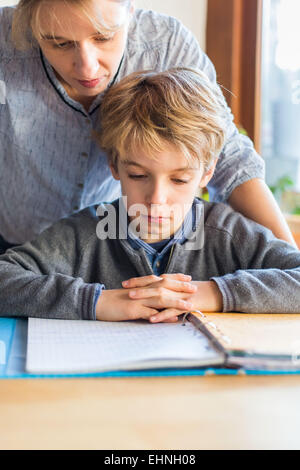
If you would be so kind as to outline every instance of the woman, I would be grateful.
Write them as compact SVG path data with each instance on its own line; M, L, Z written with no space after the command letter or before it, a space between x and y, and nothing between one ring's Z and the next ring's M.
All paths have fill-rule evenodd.
M202 52L192 34L177 20L151 11L134 10L133 0L21 0L17 7L0 9L0 185L0 250L4 251L9 247L29 240L57 220L90 205L114 199L119 195L119 187L110 174L105 154L101 153L91 138L92 130L96 127L98 111L104 90L116 81L136 70L147 69L163 70L177 66L199 68L215 81L215 71L207 56ZM211 198L218 201L228 201L236 210L270 228L278 237L294 243L288 228L264 181L264 167L262 159L257 155L250 140L238 133L228 109L227 141L219 160L214 178L209 187Z

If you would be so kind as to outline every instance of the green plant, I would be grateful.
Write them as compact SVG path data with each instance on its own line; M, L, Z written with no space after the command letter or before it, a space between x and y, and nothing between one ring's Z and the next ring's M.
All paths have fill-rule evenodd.
M289 213L293 215L300 215L300 207L299 203L300 199L299 200L300 194L296 191L289 191L295 186L294 181L290 177L286 175L278 179L274 185L269 187L273 193L280 204L281 208L284 212Z
M294 215L300 215L300 206L298 206L294 209L293 214Z
M293 187L294 186L294 182L289 176L285 175L277 180L275 184L271 186L269 186L272 192L277 198L281 198L282 194L289 188Z
M238 129L240 134L247 136L248 136L248 134L246 130L247 129L242 128L244 127L239 127Z
M201 197L203 200L208 201L209 201L209 194L207 190L203 190Z

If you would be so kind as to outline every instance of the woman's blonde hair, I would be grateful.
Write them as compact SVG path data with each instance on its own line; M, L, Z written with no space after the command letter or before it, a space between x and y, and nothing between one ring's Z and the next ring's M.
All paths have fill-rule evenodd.
M165 143L172 144L183 152L188 161L195 160L207 170L222 150L226 135L226 105L222 94L217 84L211 82L205 74L199 71L185 68L175 68L164 72L158 73L144 71L131 74L112 87L106 92L101 105L100 118L100 131L96 136L99 145L107 152L110 162L116 167L118 159L136 150L141 149L148 151L150 156L161 151Z
M15 45L18 49L23 50L27 49L36 45L36 40L38 41L43 38L43 32L41 26L41 16L40 18L41 7L47 3L50 7L52 3L57 2L74 7L77 11L91 22L97 31L102 32L114 32L124 25L121 24L113 25L105 23L100 12L97 12L97 16L95 17L94 7L91 0L20 0L15 9L12 27L12 38ZM130 0L109 0L128 6L131 4ZM58 20L54 16L53 20Z

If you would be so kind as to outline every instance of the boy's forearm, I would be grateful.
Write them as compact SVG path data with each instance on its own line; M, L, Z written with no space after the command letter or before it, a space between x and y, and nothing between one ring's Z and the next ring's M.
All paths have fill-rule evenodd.
M0 317L6 316L33 317L62 319L87 320L93 320L93 303L98 284L86 284L81 278L75 278L57 273L38 274L29 270L28 265L26 269L17 263L9 262L4 254L0 261ZM14 255L11 251L9 257L12 259Z
M232 193L228 202L234 209L250 219L270 229L276 237L290 243L292 246L297 247L290 230L284 217L275 199L267 185L262 179L255 178L244 183L237 187Z
M300 313L300 268L288 270L270 269L259 269L241 270L215 279L223 296L223 312L229 312L258 313L279 313L286 314Z

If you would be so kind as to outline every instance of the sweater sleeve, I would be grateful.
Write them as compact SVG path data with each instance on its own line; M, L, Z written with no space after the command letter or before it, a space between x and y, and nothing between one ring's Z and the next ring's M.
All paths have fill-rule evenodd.
M219 277L212 278L217 284L223 296L223 312L265 313L300 313L300 252L287 243L275 238L271 231L239 215L234 228L232 242L232 251L239 264L239 269L232 273Z
M95 305L104 285L97 283L88 283L89 273L89 267L84 265L84 236L79 233L87 221L75 216L61 221L45 231L34 240L23 245L7 251L4 255L0 256L0 316L40 317L41 318L95 320Z
M265 165L263 159L256 153L252 142L247 136L241 135L233 122L233 116L230 109L227 104L220 87L220 93L223 97L226 113L227 128L226 142L220 155L218 161L214 175L208 186L211 201L218 202L226 202L235 188L247 181L256 178L265 179ZM216 82L216 72L212 63L208 57L201 49L196 39L191 32L180 23L172 18L170 20L173 32L173 39L167 52L170 56L169 60L168 67L172 67L177 66L200 69L208 76L211 81ZM176 52L176 57L172 55L172 51ZM181 44L180 48L177 46Z

